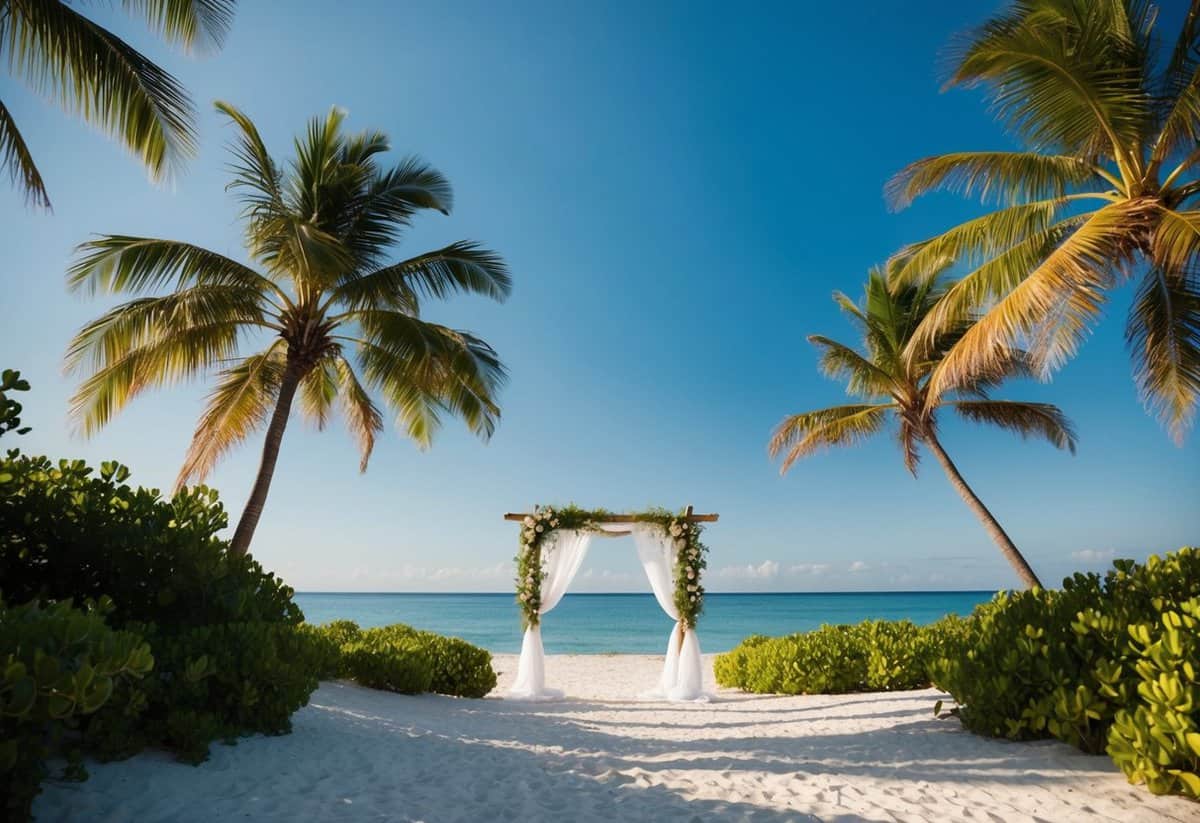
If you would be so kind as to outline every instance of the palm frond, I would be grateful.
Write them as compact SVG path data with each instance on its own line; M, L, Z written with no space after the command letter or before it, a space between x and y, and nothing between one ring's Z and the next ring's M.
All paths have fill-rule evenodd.
M12 182L23 191L26 203L48 210L51 206L43 180L30 151L8 109L0 100L0 167L7 171Z
M340 387L340 377L337 364L341 354L335 349L326 357L322 359L305 374L298 387L298 399L303 417L314 425L318 431L324 431L337 400Z
M71 399L69 413L84 436L90 436L104 426L133 399L148 389L176 383L196 376L236 354L240 334L245 327L239 323L213 323L173 331L168 335L105 360L105 364L84 381Z
M352 307L409 307L417 305L412 295L421 294L437 298L444 298L455 292L480 294L502 302L511 292L511 278L506 265L500 256L471 242L463 241L344 282L333 292L336 299Z
M338 233L353 252L357 263L355 274L377 267L385 249L399 238L401 231L410 224L412 216L419 210L432 209L448 215L452 204L452 192L449 182L440 172L414 157L408 157L395 168L371 177L361 193L357 193L347 210L346 226Z
M245 114L229 103L218 101L214 105L218 111L228 117L237 130L237 136L231 148L235 161L230 167L233 177L226 190L238 191L244 207L243 215L251 219L249 229L253 229L258 223L282 218L286 213L282 190L282 174L271 157L254 123Z
M221 255L194 245L162 239L117 235L106 235L76 246L78 258L67 271L67 286L74 291L83 291L89 294L141 293L166 287L181 288L192 285L224 285L258 291L264 304L273 298L286 301L286 295L272 282L248 267Z
M833 446L853 445L877 433L886 421L888 412L898 408L894 403L880 404L856 404L833 407L787 417L776 428L768 446L768 453L772 459L784 456L779 473L785 474L797 460Z
M67 108L122 142L148 169L155 180L168 176L182 159L195 153L194 111L188 96L175 78L113 34L74 11L68 3L13 0L6 4L5 32L11 71L40 93L55 97Z
M122 4L126 10L143 18L151 28L169 40L180 44L190 50L204 51L221 47L231 24L236 4L235 0L123 0Z
M493 433L500 414L494 398L506 379L506 372L494 350L483 341L467 333L411 317L399 312L372 310L353 313L366 339L359 339L358 357L367 383L381 392L385 402L399 412L401 424L419 445L427 447L440 423L440 412L447 411L463 419L471 431L487 440Z
M1200 396L1200 256L1195 256L1186 265L1167 269L1156 265L1141 278L1130 313L1126 333L1134 363L1135 380L1147 409L1164 422L1176 443L1181 444L1193 421Z
M336 364L342 408L347 427L359 445L360 457L360 472L365 472L378 434L382 432L384 427L383 415L359 380L350 362L344 358L338 357Z
M998 210L960 224L939 235L904 247L889 260L888 283L894 288L935 279L943 274L949 264L974 267L1037 234L1046 232L1069 201L1063 198L1038 200Z
M1153 147L1152 160L1159 164L1177 150L1188 151L1200 143L1200 0L1192 0L1178 39L1162 76L1162 86L1157 96L1163 109L1158 138Z
M119 305L84 326L71 340L64 361L66 373L76 373L83 370L102 370L134 352L152 347L182 332L194 329L263 325L259 292L236 285L202 285L156 297L139 298Z
M953 387L970 382L973 373L994 374L1011 351L1026 345L1036 370L1044 378L1072 354L1102 310L1106 290L1113 285L1113 269L1127 257L1122 246L1129 220L1143 205L1136 201L1124 201L1107 205L1093 213L1027 274L1018 270L996 273L1001 277L1021 280L968 330L934 370L929 384L933 399Z
M199 420L190 446L176 482L177 489L191 480L202 482L221 458L264 425L273 412L286 364L286 346L282 340L276 340L264 351L244 358L235 365L219 373L216 385L207 397L205 408Z
M895 387L891 376L855 350L829 338L819 335L809 335L808 341L822 350L818 368L827 376L836 380L847 380L847 393L867 398L888 397Z
M992 424L1014 432L1025 438L1038 437L1045 439L1057 448L1067 450L1074 454L1076 447L1076 436L1071 421L1055 405L1042 403L994 400L960 400L948 402L960 415L971 422Z
M996 115L1036 150L1052 150L1080 157L1107 156L1114 158L1125 180L1131 180L1138 160L1134 151L1152 116L1152 101L1145 89L1145 21L1132 22L1122 2L1017 4L1011 13L992 19L957 48L956 67L949 85L986 86Z
M892 208L898 210L905 208L921 195L936 191L947 191L1006 206L1018 204L1026 200L1057 200L1087 184L1094 188L1103 182L1095 166L1076 157L1022 152L979 151L953 153L923 158L911 163L891 178L885 186L885 196Z

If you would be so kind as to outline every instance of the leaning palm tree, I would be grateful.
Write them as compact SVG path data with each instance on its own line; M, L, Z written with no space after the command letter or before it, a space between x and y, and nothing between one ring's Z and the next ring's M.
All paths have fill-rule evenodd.
M821 350L821 368L828 377L847 380L847 391L861 401L786 417L776 429L768 447L772 459L783 455L781 473L786 473L797 460L832 446L852 445L883 430L888 421L896 421L905 468L915 476L922 444L934 455L958 493L981 522L1026 586L1040 586L1037 576L997 520L970 487L939 441L937 412L948 407L969 421L1000 426L1025 436L1041 436L1059 448L1075 451L1075 437L1070 423L1058 408L1050 404L991 399L989 392L1003 377L1022 374L1024 357L1015 351L986 377L979 376L952 395L933 396L929 383L948 347L962 335L962 327L927 344L916 332L943 294L934 276L923 278L919 284L889 291L886 272L875 270L870 274L861 306L839 292L833 298L863 336L863 352L818 334L807 338Z
M494 350L478 337L421 319L421 301L466 291L503 301L512 288L507 268L499 256L470 242L460 242L400 262L385 263L386 254L419 210L450 211L452 190L443 175L414 157L384 169L378 156L389 148L386 136L380 132L344 133L339 109L311 122L286 170L273 161L252 121L232 106L216 104L237 129L231 187L241 195L247 250L257 269L185 242L110 234L83 244L67 278L71 288L93 293L146 295L117 306L83 328L71 342L65 362L69 372L90 372L73 398L71 413L85 435L94 433L142 391L217 370L216 384L209 395L177 483L204 479L221 457L265 425L266 432L260 469L230 545L233 552L246 553L263 509L293 402L321 428L338 408L359 444L363 472L385 418L369 392L377 390L412 440L427 447L445 412L462 417L472 431L487 440L501 414L495 398L506 373Z
M0 51L12 75L114 137L140 158L155 180L167 175L177 162L195 151L194 113L188 95L171 75L115 35L60 0L0 0ZM142 18L157 34L189 51L219 46L231 22L235 0L122 0L125 10ZM50 199L32 153L7 108L0 100L0 164L30 203L49 209Z
M979 196L1000 208L903 250L907 262L895 270L893 286L905 287L928 275L930 262L950 256L968 269L917 333L926 342L981 308L989 309L936 368L930 383L934 398L994 366L1013 345L1028 349L1037 375L1044 379L1073 354L1099 318L1111 290L1133 279L1138 282L1126 329L1139 391L1146 405L1181 443L1193 419L1200 395L1200 0L1192 0L1173 46L1159 50L1155 7L1140 0L1083 3L1076 0L1017 0L1009 10L966 38L954 52L956 66L949 85L987 88L994 111L1026 148L1020 151L974 151L931 157L912 163L889 182L886 193L895 207L905 207L921 194L941 189Z

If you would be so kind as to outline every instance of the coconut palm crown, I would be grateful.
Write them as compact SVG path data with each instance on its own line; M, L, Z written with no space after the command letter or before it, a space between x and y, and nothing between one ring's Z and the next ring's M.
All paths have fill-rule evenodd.
M916 333L944 293L933 274L912 285L889 290L887 271L876 269L870 274L861 306L839 292L833 298L862 336L862 351L817 334L807 338L821 351L820 368L830 378L846 381L847 391L860 402L788 416L778 425L768 447L772 459L782 456L781 473L786 473L796 461L829 447L853 445L884 430L889 423L895 423L904 464L915 477L922 445L935 456L957 491L980 520L1026 586L1041 585L1035 573L994 516L971 489L939 441L937 413L945 407L969 421L1000 426L1027 437L1042 437L1058 448L1075 451L1075 436L1070 422L1057 407L1050 404L991 399L990 392L1003 378L1024 373L1024 353L1013 352L987 377L979 376L953 393L936 396L930 392L930 381L947 349L961 338L965 325L928 343Z
M495 351L481 338L421 319L422 301L462 291L504 301L512 285L502 258L472 242L460 242L400 262L386 263L387 253L419 210L451 211L451 187L440 173L414 157L387 168L379 162L389 143L382 132L344 133L341 110L311 121L286 169L275 164L252 121L232 106L216 104L236 128L231 186L243 205L246 247L257 269L186 242L110 234L82 244L67 279L71 288L91 293L138 295L80 329L66 355L67 371L86 375L72 401L72 414L85 436L99 430L132 399L146 390L217 371L177 483L203 480L226 453L266 426L261 468L231 543L233 551L246 552L262 511L293 402L320 428L338 410L358 442L364 472L385 416L371 394L377 393L411 439L427 447L445 414L457 415L480 437L489 439L501 414L495 397L506 373Z
M194 112L190 98L175 78L144 55L63 0L0 0L0 58L6 62L11 75L120 141L143 162L154 180L167 176L195 150ZM144 20L156 34L190 52L220 47L232 19L235 0L122 0L124 10ZM0 100L0 165L31 204L48 209L51 203L39 168L9 109Z
M996 115L1026 148L1019 151L970 151L925 158L905 167L886 187L891 204L903 208L924 193L943 189L976 196L999 208L904 250L906 264L896 268L892 285L904 287L927 277L932 262L949 256L968 269L917 331L926 342L981 308L989 309L939 364L930 381L933 398L995 366L1013 346L1027 349L1037 375L1044 379L1074 353L1100 317L1112 290L1129 281L1137 282L1126 331L1137 386L1148 409L1164 422L1176 442L1182 442L1193 420L1200 395L1200 0L1190 1L1180 31L1161 49L1154 5L1137 0L1020 0L956 45L950 86L985 87Z

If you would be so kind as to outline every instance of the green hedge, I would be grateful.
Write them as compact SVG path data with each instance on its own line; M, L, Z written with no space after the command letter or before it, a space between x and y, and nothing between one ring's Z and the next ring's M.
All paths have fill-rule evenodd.
M1014 739L1054 737L1091 753L1107 752L1133 782L1144 782L1154 793L1176 793L1200 799L1200 654L1200 550L1185 548L1161 558L1152 555L1144 564L1119 559L1105 576L1078 574L1066 580L1061 590L1006 593L978 608L971 621L962 654L944 658L935 668L935 682L955 698L962 723L978 733Z
M919 627L910 621L867 621L853 625L825 625L814 631L775 638L751 636L734 649L717 657L713 666L719 685L761 693L803 694L910 689L928 686L932 682L930 667L937 655L962 632L962 620L949 617L932 626Z
M1108 753L1132 783L1145 783L1153 793L1175 793L1200 800L1200 550L1184 548L1163 558L1152 556L1143 564L1120 559L1105 576L1077 574L1065 580L1062 589L1003 592L964 619L951 616L924 628L901 622L869 621L852 626L822 626L819 630L780 638L750 637L714 662L718 684L750 691L797 694L916 688L933 684L951 694L957 704L953 711L967 728L981 734L1018 740L1054 737L1090 753Z
M102 618L112 605L106 600L77 609L68 602L46 605L35 602L13 607L0 600L0 798L0 820L28 820L32 803L47 772L44 762L64 731L77 728L81 720L101 709L121 684L147 675L155 664L148 645L137 634L112 630ZM75 751L67 751L71 761L67 776L78 778L85 776Z
M347 677L365 686L406 693L434 692L453 696L481 698L495 688L496 678L489 652L460 639L418 630L399 624L363 630L351 621L334 621L315 630L325 639L326 648L337 648L341 659L334 659L324 667L329 676Z
M148 745L166 746L191 763L205 759L211 741L255 733L279 734L290 730L290 717L317 687L322 650L300 626L304 616L291 598L294 592L248 556L232 556L216 534L228 521L215 492L200 486L164 499L156 490L128 486L129 470L115 463L103 463L98 473L80 461L59 461L10 453L0 464L0 574L5 597L13 602L111 598L110 626L138 634L149 643L157 664L147 678L118 687L107 705L80 723L85 747L99 758L125 757Z

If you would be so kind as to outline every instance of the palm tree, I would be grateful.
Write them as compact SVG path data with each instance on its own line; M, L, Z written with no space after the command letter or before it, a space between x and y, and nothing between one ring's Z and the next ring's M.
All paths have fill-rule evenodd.
M1044 379L1074 353L1099 318L1111 290L1131 280L1138 281L1126 331L1138 389L1149 411L1162 420L1177 443L1182 443L1200 399L1200 109L1200 0L1192 0L1173 47L1162 54L1155 28L1156 8L1140 0L1083 3L1076 0L1020 0L959 44L950 86L986 87L996 114L1026 147L1022 152L974 151L924 158L906 167L889 182L886 193L896 207L905 207L921 194L940 189L975 195L1000 208L903 250L907 263L895 270L893 286L907 286L928 275L930 261L950 257L970 268L929 316L917 336L927 341L983 307L988 309L935 370L929 387L934 398L994 366L1013 345L1028 348L1037 375Z
M254 124L233 106L216 104L237 129L230 187L240 193L248 252L259 271L199 246L168 240L109 234L83 244L67 278L71 289L93 293L145 295L166 288L167 294L137 297L114 308L80 330L70 345L65 364L68 372L90 372L73 398L71 412L85 435L93 434L142 391L219 369L177 482L202 481L221 457L266 424L261 467L231 543L231 551L246 553L263 509L293 402L298 397L301 412L322 428L338 406L359 445L363 472L385 419L369 391L378 391L413 441L426 448L445 413L461 416L476 435L489 439L500 414L495 397L506 373L494 350L481 338L421 319L421 301L464 291L504 301L512 285L502 258L472 242L460 242L396 263L385 263L386 254L419 210L451 211L451 188L442 174L413 157L385 170L377 158L389 145L383 133L343 134L341 110L311 121L285 170L270 157ZM241 355L244 343L262 347L253 354Z
M120 141L144 163L155 180L166 176L180 160L195 152L194 112L188 96L175 78L132 47L61 0L0 0L0 55L4 56L12 75ZM125 10L142 18L157 33L188 51L220 46L231 21L236 0L123 0ZM42 176L8 108L0 100L0 164L31 204L49 209L50 202Z
M828 377L846 380L848 392L862 401L789 416L778 425L768 447L772 459L784 455L780 473L786 473L797 460L832 446L852 445L881 431L891 419L898 424L899 443L906 468L915 476L919 459L918 445L924 445L937 459L958 493L979 519L1026 586L1040 586L1039 579L1000 524L973 491L943 447L938 437L937 412L947 406L969 421L1000 426L1025 436L1041 436L1057 447L1075 450L1075 436L1070 423L1058 408L1050 404L991 399L988 392L1005 376L1022 374L1023 356L1018 352L1011 353L1000 368L961 387L955 396L933 396L929 384L946 350L962 335L963 328L927 344L915 333L942 295L936 275L923 278L915 285L889 290L887 273L877 269L870 273L861 307L839 292L833 299L862 334L865 353L821 335L807 338L821 350L820 368Z

